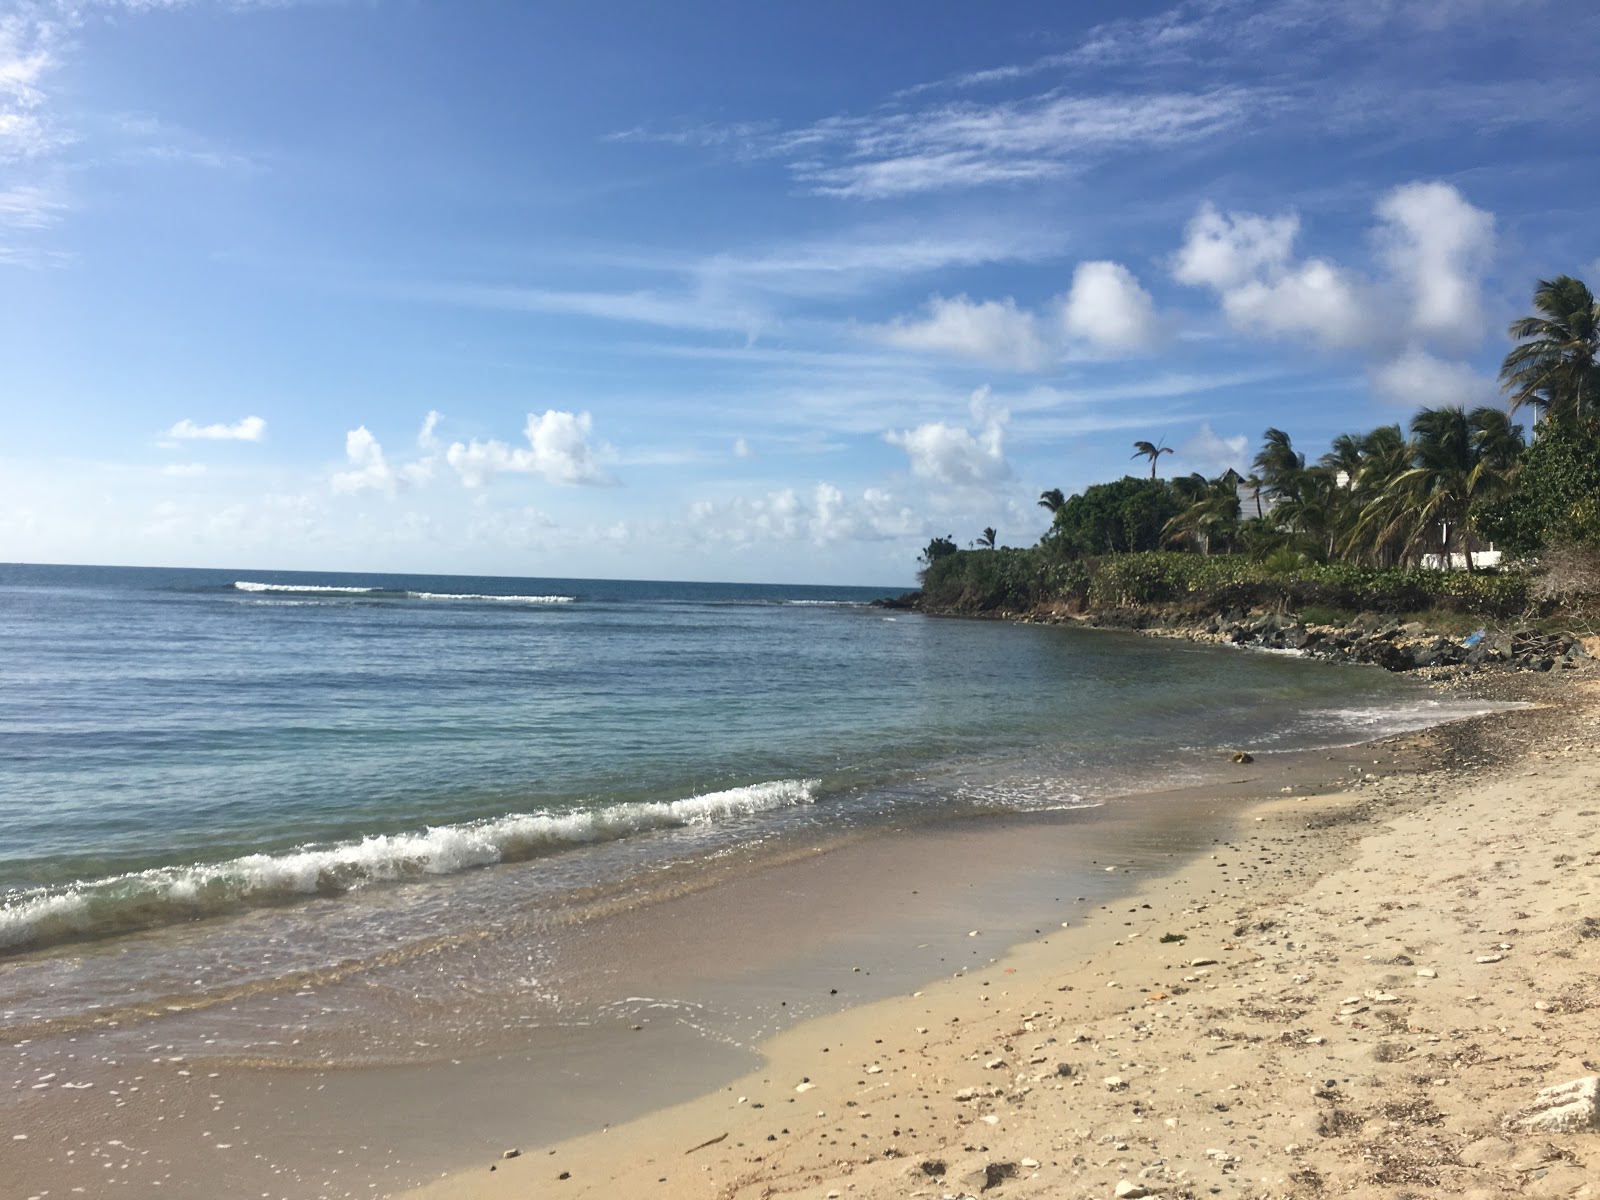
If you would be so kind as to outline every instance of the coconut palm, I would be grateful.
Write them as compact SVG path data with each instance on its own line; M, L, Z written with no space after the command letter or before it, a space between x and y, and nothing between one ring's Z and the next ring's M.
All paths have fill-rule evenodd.
M1231 544L1235 539L1240 513L1239 487L1241 477L1230 468L1221 476L1209 480L1197 473L1173 481L1174 488L1188 502L1186 508L1168 522L1163 531L1166 536L1180 538L1199 547L1202 554L1210 555L1215 543Z
M1045 508L1053 514L1057 511L1066 503L1066 498L1060 488L1051 488L1042 492L1038 501L1038 506Z
M1407 507L1399 492L1389 492L1393 481L1412 467L1413 449L1398 423L1379 427L1358 438L1359 454L1348 484L1350 518L1342 542L1342 550L1345 557L1383 566L1393 565L1401 557L1407 534ZM1385 496L1390 496L1389 507L1380 512L1372 506L1385 506Z
M1133 442L1135 453L1129 457L1134 458L1146 457L1150 463L1150 477L1153 481L1156 476L1157 465L1160 455L1174 453L1173 449L1160 443L1153 443L1143 440Z
M1459 545L1470 573L1474 568L1467 536L1468 516L1473 504L1502 495L1512 486L1524 445L1522 430L1500 409L1480 406L1469 413L1457 406L1420 410L1412 420L1411 467L1395 476L1363 514L1363 525L1378 525L1380 537L1404 535L1403 552L1411 555L1437 540L1447 565Z
M1263 445L1252 463L1265 491L1275 497L1293 489L1297 477L1305 468L1305 456L1295 451L1289 434L1276 428L1268 428L1263 435Z
M1537 283L1532 302L1538 314L1521 318L1510 325L1509 334L1518 344L1505 356L1499 376L1513 412L1525 406L1533 409L1540 419L1568 423L1595 417L1600 409L1600 308L1589 288L1578 279L1563 275Z
M979 548L992 550L996 548L997 530L992 527L986 527L978 538L976 543Z
M1265 485L1259 474L1253 472L1250 476L1241 479L1241 486L1251 490L1257 519L1264 517L1264 511L1261 498Z
M1278 500L1269 520L1297 536L1297 544L1305 552L1323 561L1334 555L1342 531L1343 507L1349 501L1333 474L1324 470L1301 469L1286 477L1275 490Z

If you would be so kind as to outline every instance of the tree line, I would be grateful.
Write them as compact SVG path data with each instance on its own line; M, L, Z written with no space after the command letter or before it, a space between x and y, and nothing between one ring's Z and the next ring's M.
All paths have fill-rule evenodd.
M1049 488L1038 501L1054 515L1039 548L1060 559L1167 549L1202 554L1241 553L1281 569L1337 562L1379 568L1417 565L1430 555L1474 569L1473 547L1493 544L1511 558L1530 558L1551 544L1600 546L1600 306L1585 283L1565 275L1539 282L1533 296L1533 313L1510 324L1513 347L1503 360L1499 377L1509 406L1421 408L1408 422L1338 436L1314 462L1295 446L1287 431L1267 428L1247 476L1230 469L1211 479L1200 473L1158 480L1156 465L1171 448L1146 441L1134 442L1134 457L1150 461L1150 475L1097 484L1069 497ZM957 550L953 540L935 538L922 553L925 566ZM1533 417L1533 438L1513 418L1524 411ZM994 549L994 530L986 529L981 544Z

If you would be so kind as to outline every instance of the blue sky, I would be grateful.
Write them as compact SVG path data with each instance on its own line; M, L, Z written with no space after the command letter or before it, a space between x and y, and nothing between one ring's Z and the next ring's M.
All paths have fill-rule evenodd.
M1036 497L1133 472L1131 441L1165 439L1170 474L1245 464L1269 424L1316 454L1331 435L1404 418L1420 404L1493 402L1505 328L1542 276L1600 276L1595 138L1600 11L1533 0L1202 0L1173 4L676 3L453 0L0 0L0 560L901 584L929 536L999 528L1002 543L1030 544L1046 525Z

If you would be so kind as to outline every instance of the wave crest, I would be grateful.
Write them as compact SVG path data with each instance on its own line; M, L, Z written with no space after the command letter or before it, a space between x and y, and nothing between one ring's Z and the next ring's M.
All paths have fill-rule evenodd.
M493 819L427 828L421 832L370 836L356 842L245 856L220 863L158 868L71 885L13 893L0 900L0 953L56 942L121 933L289 901L306 895L336 895L371 884L450 874L495 863L527 859L579 845L612 841L647 832L734 821L762 812L814 803L818 780L776 780L669 801L625 803L562 813L516 813Z
M244 580L232 583L235 590L251 593L285 593L301 595L356 595L437 601L520 603L529 604L557 604L574 602L578 597L558 594L544 595L515 594L441 593L418 591L394 591L376 587L307 584L281 584Z

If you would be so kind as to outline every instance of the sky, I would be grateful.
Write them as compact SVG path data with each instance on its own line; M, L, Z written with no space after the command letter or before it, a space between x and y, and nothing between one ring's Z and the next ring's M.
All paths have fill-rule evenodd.
M1595 154L1600 9L1534 0L1304 0L962 4L718 0L0 0L0 561L908 585L930 537L1030 545L1049 524L1038 495L1141 472L1132 441L1164 441L1163 474L1245 467L1269 425L1315 456L1335 434L1407 419L1419 405L1501 403L1494 375L1537 280L1561 273L1600 278L1600 155Z

